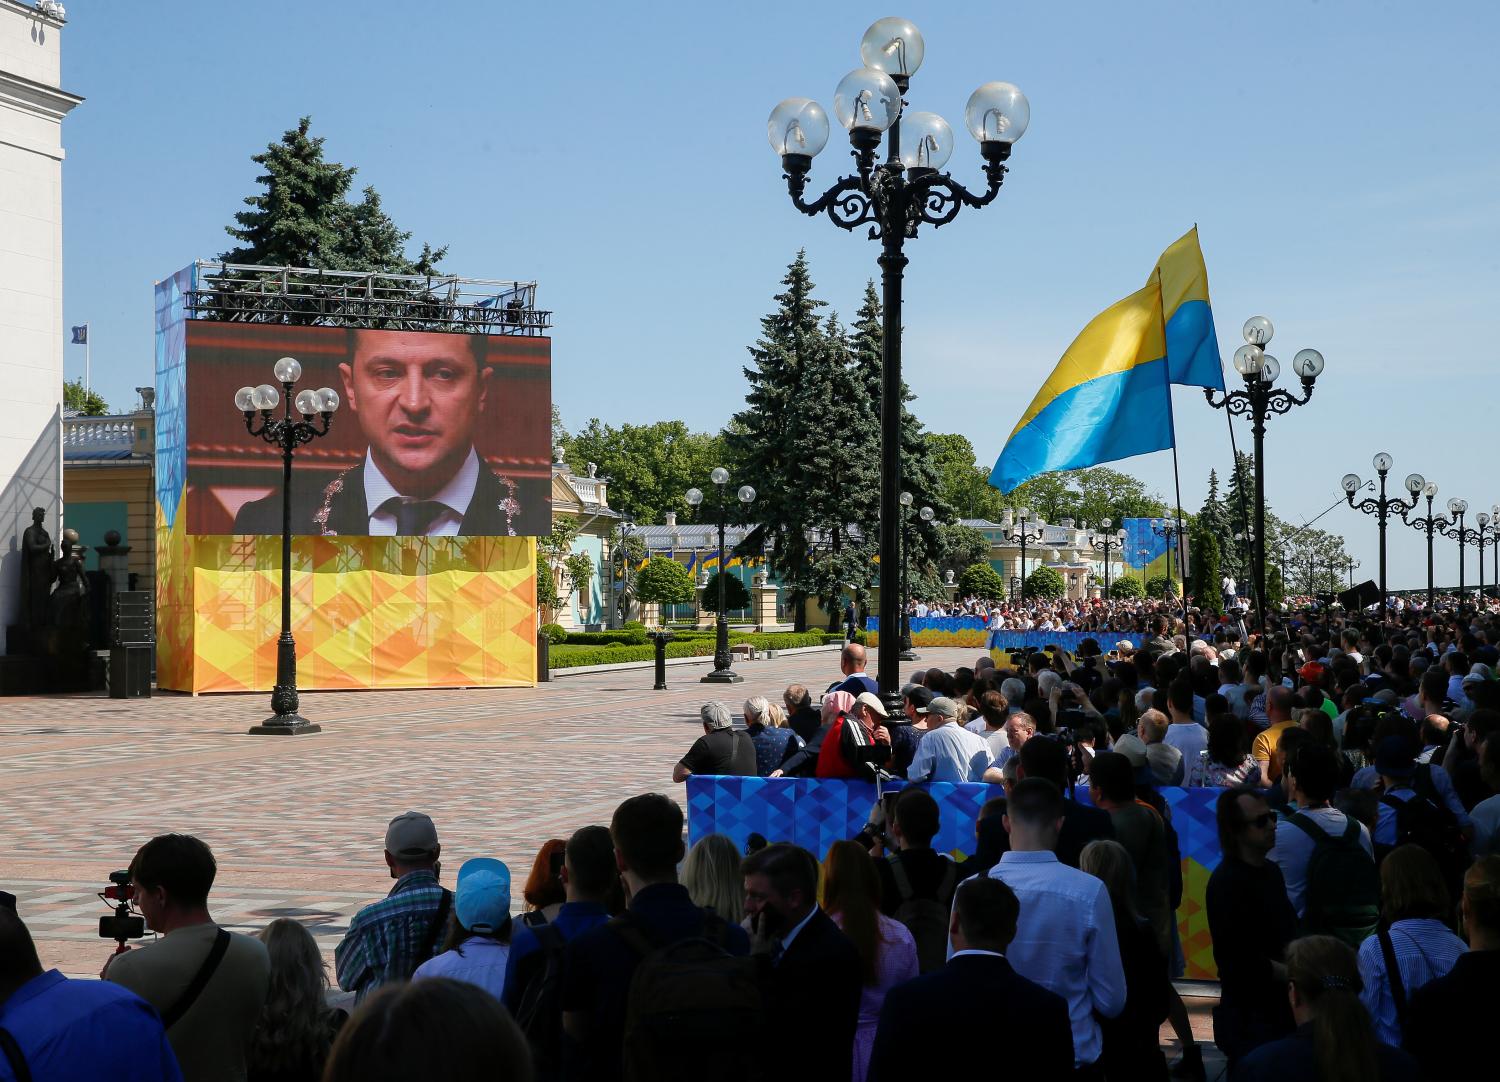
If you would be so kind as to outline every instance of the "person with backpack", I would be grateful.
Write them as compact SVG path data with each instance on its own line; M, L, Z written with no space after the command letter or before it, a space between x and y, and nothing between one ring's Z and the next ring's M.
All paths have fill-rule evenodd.
M616 809L610 827L615 862L626 887L627 911L567 942L558 999L563 1031L563 1078L588 1081L739 1082L753 1077L743 1049L745 1034L755 1032L762 1004L746 931L695 905L677 879L677 864L684 857L682 809L663 794L644 794L627 799Z
M883 1002L890 988L920 975L916 942L905 925L879 911L881 886L874 859L857 841L837 841L830 848L823 865L823 908L858 950L863 970L863 984L853 1050L853 1082L865 1082L870 1066L870 1055Z
M810 852L789 844L773 844L747 857L743 865L746 911L752 928L763 1007L759 1017L743 1017L723 1042L726 1051L742 1060L761 1077L782 1082L841 1082L852 1077L854 1043L865 971L857 947L818 905L818 863ZM727 1077L700 1071L687 1076L697 1080Z
M1400 1046L1409 1027L1408 1004L1414 991L1431 981L1447 974L1468 947L1450 928L1451 898L1434 857L1415 845L1407 844L1396 847L1379 866L1383 908L1380 930L1358 948L1358 966L1364 987L1361 998L1372 1019L1377 1040Z
M1304 934L1331 935L1355 948L1375 930L1379 913L1379 885L1370 833L1361 823L1330 805L1338 785L1340 767L1337 754L1322 744L1306 743L1285 764L1290 777L1289 795L1296 810L1278 824L1272 857L1285 879L1288 899L1296 911Z
M561 1077L561 1013L559 1005L564 953L569 942L610 920L606 900L618 874L615 864L614 847L607 828L596 825L579 828L566 842L561 878L566 898L554 921L524 921L516 925L506 966L502 1000L525 1034L532 1049L536 1082L550 1082Z
M878 842L872 849L880 885L880 911L906 927L916 941L921 973L929 972L944 964L948 939L947 931L953 892L964 873L958 864L931 846L940 826L940 810L934 798L924 790L912 787L902 791L896 799L888 833L896 849L886 854Z
M1448 808L1416 788L1417 767L1413 760L1413 747L1404 736L1392 736L1383 740L1376 749L1375 766L1382 789L1373 838L1377 860L1381 861L1399 845L1415 844L1430 853L1435 860L1450 896L1456 895L1469 859L1468 847L1459 823Z

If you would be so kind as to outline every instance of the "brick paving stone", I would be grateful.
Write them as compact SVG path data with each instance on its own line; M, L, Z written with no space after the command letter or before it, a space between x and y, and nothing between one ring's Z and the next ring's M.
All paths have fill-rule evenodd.
M836 649L735 663L746 682L731 686L699 684L709 664L671 666L666 691L651 691L651 670L615 671L560 678L532 689L469 689L307 693L302 712L325 728L321 734L294 738L249 737L244 731L267 714L268 695L159 695L150 700L117 700L93 696L0 698L0 886L16 894L44 964L78 977L95 975L113 947L97 937L97 918L109 911L95 896L149 836L170 830L195 834L211 845L220 866L209 907L221 924L250 933L280 915L307 922L328 958L358 907L385 894L391 884L381 856L385 823L409 807L432 815L443 845L446 881L468 856L497 855L511 866L517 897L540 844L588 823L607 823L615 806L629 795L652 790L682 796L670 769L700 733L698 707L709 699L722 700L738 718L743 700L758 693L774 700L793 681L820 690L838 677ZM922 662L902 663L902 680L916 667L973 664L974 650L922 649ZM1211 1040L1206 1000L1189 1000L1196 1033ZM1164 1046L1176 1048L1169 1028L1163 1027Z

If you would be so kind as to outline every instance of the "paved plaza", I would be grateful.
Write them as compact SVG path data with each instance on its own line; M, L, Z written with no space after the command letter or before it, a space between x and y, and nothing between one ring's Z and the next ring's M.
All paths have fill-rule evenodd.
M356 911L391 886L381 855L386 820L409 807L428 812L438 825L448 879L470 855L497 855L512 867L517 910L520 889L539 845L587 823L607 823L614 807L628 795L654 790L681 795L670 768L700 733L698 706L710 697L738 707L751 694L775 697L792 681L820 690L838 676L837 651L831 649L736 664L746 682L730 687L699 684L709 662L668 667L668 691L652 691L650 670L625 670L566 677L532 688L305 694L304 713L324 726L322 734L293 738L249 737L244 730L267 714L268 695L158 696L148 701L101 698L0 698L0 884L17 894L44 963L78 976L96 974L113 945L97 938L97 918L108 911L95 896L150 835L170 830L196 834L212 847L220 866L209 906L220 923L250 933L278 916L293 916L310 926L328 957ZM926 665L972 664L974 650L923 649L921 662L903 664L902 673ZM1195 1026L1207 1034L1207 1011L1195 1011Z

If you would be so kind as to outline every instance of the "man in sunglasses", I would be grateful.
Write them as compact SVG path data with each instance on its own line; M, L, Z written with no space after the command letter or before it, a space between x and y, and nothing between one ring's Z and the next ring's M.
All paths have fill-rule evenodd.
M1213 1011L1215 1042L1228 1058L1231 1068L1240 1058L1260 1045L1290 1034L1295 1027L1286 995L1285 947L1297 934L1297 916L1287 897L1285 882L1279 867L1267 858L1276 841L1276 816L1260 793L1246 786L1225 790L1217 800L1216 812L1222 859L1208 881L1206 907L1221 986L1220 1004Z

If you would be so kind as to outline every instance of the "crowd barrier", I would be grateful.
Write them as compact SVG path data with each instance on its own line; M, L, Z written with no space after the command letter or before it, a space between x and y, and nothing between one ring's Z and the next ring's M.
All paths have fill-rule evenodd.
M687 781L689 842L715 832L729 836L742 850L753 832L772 842L791 842L823 858L834 841L853 838L867 821L876 797L874 783L829 779L690 776ZM1169 804L1181 851L1184 892L1177 914L1188 979L1217 979L1204 903L1208 878L1220 860L1214 805L1222 789L1212 788L1164 788L1159 791ZM974 824L985 801L1004 795L1001 787L977 783L931 783L924 785L939 804L941 828L933 846L960 859L972 854L975 844ZM1086 802L1087 792L1079 789L1074 797Z
M926 617L911 619L910 624L913 646L922 646L986 649L989 643L989 634L984 620L978 617ZM1079 645L1085 638L1092 638L1105 653L1111 650L1117 642L1129 640L1138 649L1145 639L1139 633L1131 632L1098 631L1088 632L1004 630L1000 632L998 649L1006 652L1028 648L1041 649L1049 645L1058 645L1071 654L1076 654ZM871 616L866 623L867 638L871 645L878 645L879 618Z

